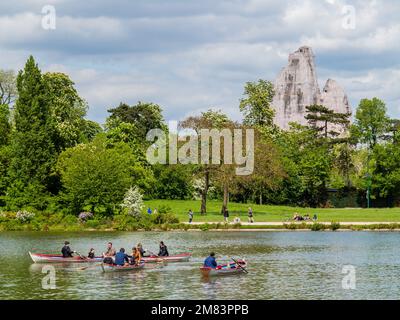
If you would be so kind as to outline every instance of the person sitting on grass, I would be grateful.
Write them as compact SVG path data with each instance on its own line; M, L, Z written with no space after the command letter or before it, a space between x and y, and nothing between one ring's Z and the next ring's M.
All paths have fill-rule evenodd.
M217 268L217 263L215 257L215 253L213 252L211 252L209 256L209 257L206 258L204 262L204 267L213 268L213 269Z
M125 253L125 249L123 248L122 247L118 253L117 253L115 257L115 261L114 264L118 266L122 266L130 264L129 263L129 258L127 254Z

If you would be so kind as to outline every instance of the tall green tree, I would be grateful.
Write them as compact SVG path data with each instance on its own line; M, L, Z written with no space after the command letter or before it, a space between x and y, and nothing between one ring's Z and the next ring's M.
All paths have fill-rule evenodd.
M273 120L275 113L271 105L275 93L274 90L274 85L269 81L260 79L258 82L246 82L244 90L244 98L241 99L239 107L244 116L243 124L249 126L258 126L266 130L270 130L274 128Z
M377 202L377 205L388 207L395 205L400 205L400 169L399 165L400 161L400 148L395 144L387 143L389 144L376 145L373 151L371 168L372 172L371 194L373 199Z
M350 113L338 113L322 105L311 105L306 107L306 115L305 117L312 128L313 128L325 138L335 138L341 134L348 126L350 123L349 119L351 115Z
M282 182L282 187L275 192L279 203L288 203L306 206L324 206L327 200L327 188L332 167L332 149L330 144L326 142L324 138L319 137L317 132L312 128L293 123L289 131L284 131L279 133L276 140L282 155L282 163L287 176Z
M43 197L47 195L52 183L52 170L55 160L56 153L52 138L55 132L48 102L46 98L46 90L41 73L33 57L31 55L26 63L25 68L19 72L17 79L18 98L15 104L15 113L14 115L15 127L11 137L11 160L8 172L10 181L10 185L7 191L7 197L8 205L12 208L19 208L26 205L31 205L42 209L46 204Z
M9 106L6 104L0 104L0 147L4 146L9 144L9 141L11 132L10 111Z
M166 131L166 126L162 114L162 110L160 106L156 104L152 103L145 103L139 101L136 105L130 106L122 102L118 107L107 110L110 114L110 120L119 120L119 122L132 123L135 127L136 135L140 141L145 141L147 133L152 129L158 128Z
M4 196L7 186L7 171L9 166L10 160L10 148L9 144L11 132L10 113L9 106L6 104L0 104L0 197Z
M15 100L17 95L16 78L15 72L12 70L0 70L0 105L11 105Z
M87 104L79 95L74 86L74 82L69 77L69 76L63 73L55 72L57 73L45 73L43 76L43 81L45 89L45 95L46 103L48 104L51 117L55 127L55 133L53 139L56 150L60 152L68 147L71 147L85 140L85 135L83 131L86 124L84 117L86 114L87 108Z
M137 183L136 179L133 178L137 172L135 170L135 158L127 144L123 143L116 144L112 147L108 147L107 139L104 134L99 134L92 142L85 144L80 144L61 153L57 163L57 169L61 177L63 187L62 196L72 212L79 213L85 206L89 206L92 212L96 212L105 211L111 213L114 207L121 203L124 195L129 187Z
M208 130L216 129L220 130L224 128L231 122L227 116L219 110L214 110L210 109L205 112L202 112L200 116L190 116L184 120L179 123L182 128L191 129L195 131L198 137L198 141L202 141L202 129L210 129ZM201 214L206 214L207 210L207 196L210 185L214 175L218 169L219 165L212 164L211 159L211 152L210 157L208 163L201 164L194 166L194 174L202 178L204 182L203 185L204 186L201 192L201 206L200 210ZM198 158L201 159L200 148L198 151L199 153Z
M362 99L360 102L355 115L355 119L354 123L352 127L352 134L357 138L359 142L367 144L370 149L374 148L378 141L387 131L389 127L390 121L386 113L386 106L384 102L377 98L370 99Z
M367 188L366 192L367 204L368 208L370 205L371 191L372 175L370 162L373 150L380 140L383 140L390 127L390 120L386 113L386 106L384 102L377 98L370 99L362 99L360 102L356 112L354 123L351 128L351 132L353 139L360 143L367 144L368 155L366 161L366 172L365 176L367 180Z

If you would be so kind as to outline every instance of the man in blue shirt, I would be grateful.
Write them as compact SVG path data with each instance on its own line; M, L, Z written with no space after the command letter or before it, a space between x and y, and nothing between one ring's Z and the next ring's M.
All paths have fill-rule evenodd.
M128 265L129 263L129 258L127 254L125 254L125 249L123 248L121 248L119 252L115 255L115 265L124 266L126 262Z
M213 252L211 252L209 257L206 258L204 262L204 267L206 267L213 268L213 269L217 267L217 263L215 257L215 253Z

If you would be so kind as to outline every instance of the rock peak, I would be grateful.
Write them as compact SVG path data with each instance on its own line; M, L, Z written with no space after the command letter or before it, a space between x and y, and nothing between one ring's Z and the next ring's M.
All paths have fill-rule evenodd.
M311 47L303 46L289 55L288 64L280 73L275 82L275 95L272 104L276 112L275 117L275 123L283 129L289 129L289 122L297 122L303 125L309 124L305 118L306 112L306 106L317 104L322 104L336 112L345 113L352 112L348 102L347 96L341 86L334 79L328 79L321 93L318 83L313 51Z

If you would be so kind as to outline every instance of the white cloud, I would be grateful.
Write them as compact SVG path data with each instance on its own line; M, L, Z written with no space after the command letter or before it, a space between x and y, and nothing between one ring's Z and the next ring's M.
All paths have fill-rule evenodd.
M89 0L84 2L75 0L18 1L4 0L0 5L0 68L22 68L27 57L32 53L43 70L58 70L70 74L81 94L90 104L89 116L103 123L108 108L121 102L134 103L139 100L153 101L163 106L167 118L180 119L184 116L213 107L220 108L234 118L239 119L238 102L242 94L244 82L262 78L272 80L286 63L288 54L302 45L312 46L317 59L319 79L335 78L344 86L354 106L361 97L378 96L387 101L391 114L399 115L399 99L396 86L399 81L400 27L398 21L400 2L392 0L352 0L356 12L356 28L350 31L342 27L344 0L306 1L223 0L218 2L207 0L201 2L172 0L168 2L156 0L150 2L121 0L118 5L106 0ZM47 4L54 4L57 11L57 29L52 32L41 28L41 7Z

